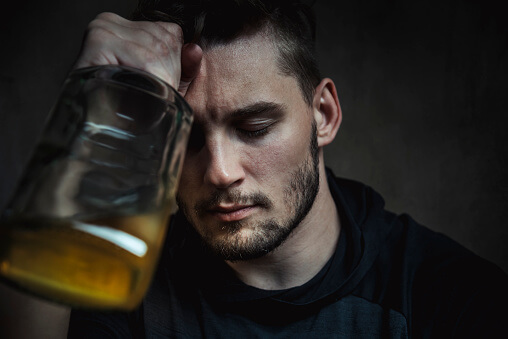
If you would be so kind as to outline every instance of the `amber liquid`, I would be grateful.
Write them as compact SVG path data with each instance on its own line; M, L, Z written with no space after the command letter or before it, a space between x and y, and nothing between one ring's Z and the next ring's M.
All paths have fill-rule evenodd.
M0 275L27 291L45 298L76 307L95 309L131 310L140 303L149 285L159 255L168 222L168 213L155 213L146 215L126 216L97 220L16 220L0 226Z

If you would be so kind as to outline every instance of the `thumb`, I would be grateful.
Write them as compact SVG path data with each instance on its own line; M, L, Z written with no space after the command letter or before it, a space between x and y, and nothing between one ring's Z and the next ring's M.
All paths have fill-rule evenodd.
M196 44L192 43L188 43L183 46L181 54L181 76L178 91L184 97L191 83L198 74L200 69L201 62L203 54L201 47Z

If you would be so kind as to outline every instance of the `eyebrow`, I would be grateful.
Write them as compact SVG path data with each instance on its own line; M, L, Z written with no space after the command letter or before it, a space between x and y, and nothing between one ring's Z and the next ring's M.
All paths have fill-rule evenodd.
M286 109L285 105L272 102L260 101L244 107L234 110L226 115L226 119L242 119L264 114L269 113L274 113L277 115L281 115Z

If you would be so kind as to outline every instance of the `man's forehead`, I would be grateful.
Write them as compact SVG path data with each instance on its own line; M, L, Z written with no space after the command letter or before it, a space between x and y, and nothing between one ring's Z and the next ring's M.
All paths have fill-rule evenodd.
M279 72L277 65L277 54L271 38L267 34L259 33L254 35L240 37L227 44L219 44L205 48L200 71L190 89L186 98L196 112L203 111L234 109L261 100L268 100L276 94L276 87L280 87L280 82L287 77Z
M260 66L264 69L269 68L275 68L277 65L277 51L271 35L264 31L260 31L255 34L247 35L242 35L230 42L217 44L205 47L203 59L205 67L216 71L224 71L223 74L231 74L243 70L247 72ZM205 68L204 71L208 70Z

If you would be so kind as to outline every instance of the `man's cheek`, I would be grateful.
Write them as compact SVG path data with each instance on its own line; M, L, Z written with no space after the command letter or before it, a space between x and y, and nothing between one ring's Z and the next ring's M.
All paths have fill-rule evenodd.
M265 173L281 174L289 167L299 164L301 156L303 156L307 147L304 148L300 147L300 143L288 137L279 139L275 142L269 144L260 151L255 162L254 162L259 171L263 171Z

